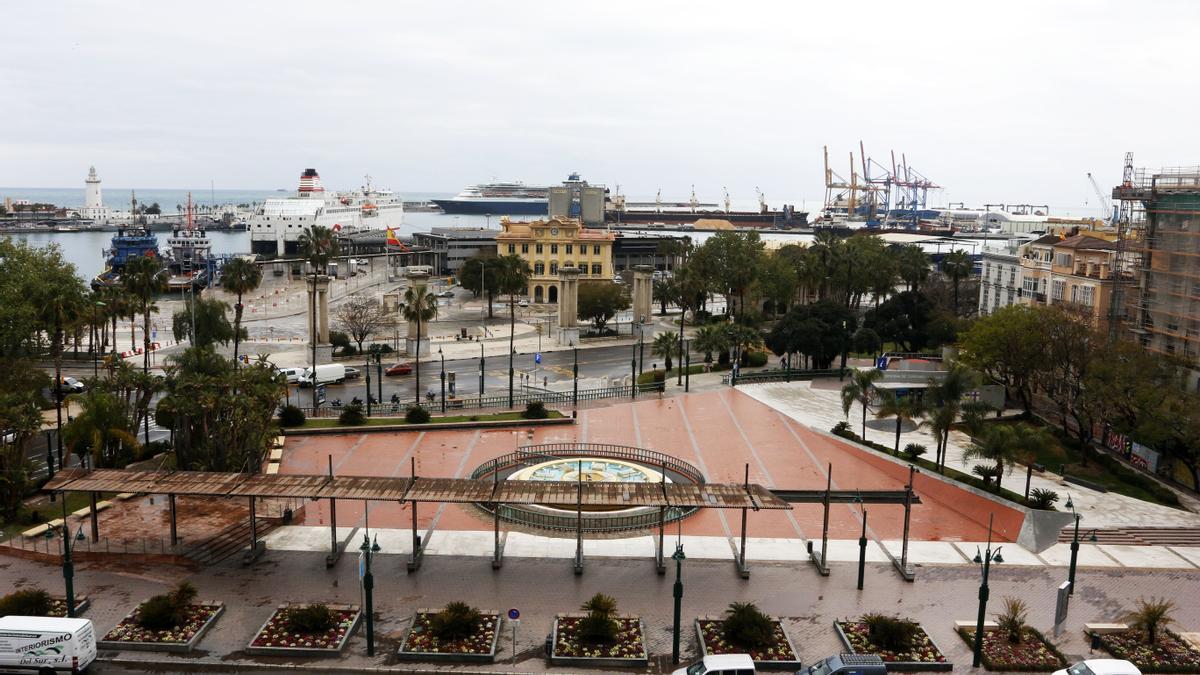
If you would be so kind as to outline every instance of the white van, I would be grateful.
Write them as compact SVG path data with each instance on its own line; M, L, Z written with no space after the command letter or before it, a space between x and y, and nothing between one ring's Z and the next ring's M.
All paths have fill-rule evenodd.
M305 370L304 368L277 368L277 370L280 374L284 375L288 384L297 384Z
M726 654L724 655L709 655L687 667L675 670L672 675L755 675L755 664L749 654Z
M56 672L80 673L87 669L97 656L97 649L93 625L90 619L73 618L7 616L0 618L0 670L34 671L41 675L50 675Z
M344 365L340 364L325 364L316 366L316 372L315 385L334 383L341 384L346 378L346 369ZM310 387L314 385L313 373L311 368L306 368L298 380L301 387Z

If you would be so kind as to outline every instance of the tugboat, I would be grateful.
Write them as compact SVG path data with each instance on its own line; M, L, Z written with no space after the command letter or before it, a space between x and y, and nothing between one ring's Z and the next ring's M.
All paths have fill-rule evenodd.
M102 254L107 257L105 270L96 276L91 283L93 289L120 286L120 271L132 260L141 257L155 257L159 254L157 237L145 227L134 224L130 228L119 227L116 234L111 238L111 248L103 250ZM135 219L136 195L131 197L131 219Z
M212 245L203 228L197 228L194 223L191 196L189 191L186 220L183 229L174 228L172 234L168 241L167 268L171 275L168 281L168 291L202 290L209 285Z

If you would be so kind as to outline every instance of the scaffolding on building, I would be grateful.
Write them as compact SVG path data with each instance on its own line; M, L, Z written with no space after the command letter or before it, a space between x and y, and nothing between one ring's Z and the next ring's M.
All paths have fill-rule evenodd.
M1118 285L1113 295L1110 325L1124 324L1144 347L1155 352L1184 359L1194 367L1200 366L1200 167L1176 167L1150 172L1143 168L1135 169L1131 153L1126 155L1122 184L1113 190L1113 197L1120 201L1118 224L1118 257L1128 274L1121 274L1131 283Z

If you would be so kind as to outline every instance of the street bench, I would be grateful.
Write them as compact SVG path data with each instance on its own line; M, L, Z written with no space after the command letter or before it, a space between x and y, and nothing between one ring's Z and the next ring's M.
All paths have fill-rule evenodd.
M974 630L976 627L976 621L972 620L955 620L955 626L956 630L961 629ZM985 621L983 630L986 632L994 631L999 629L998 624L993 621Z
M271 462L267 465L265 473L268 475L274 475L279 473L280 464L276 462Z
M269 460L273 462L277 462L281 461L282 457L282 448L275 448L270 451Z
M71 513L72 516L79 517L86 517L90 515L91 509L89 506L77 510ZM96 509L97 513L112 507L112 503L108 501L101 501L96 504Z
M1123 623L1084 623L1084 632L1088 634L1110 634L1123 632L1129 630L1128 625Z

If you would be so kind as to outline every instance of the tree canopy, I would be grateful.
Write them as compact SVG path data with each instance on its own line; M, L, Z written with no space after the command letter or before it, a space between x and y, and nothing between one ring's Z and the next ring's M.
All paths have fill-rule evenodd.
M592 282L579 283L578 298L578 312L579 318L591 322L596 330L603 331L607 323L618 312L629 308L631 303L628 291L622 286L613 283L602 281Z

